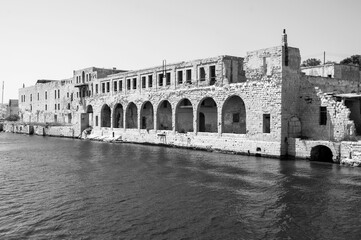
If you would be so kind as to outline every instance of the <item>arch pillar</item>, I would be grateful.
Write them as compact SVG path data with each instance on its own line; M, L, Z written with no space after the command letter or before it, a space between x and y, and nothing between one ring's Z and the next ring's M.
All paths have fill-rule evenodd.
M197 134L199 130L198 127L198 111L197 107L193 107L193 132L195 134ZM195 104L195 106L198 106L198 104ZM193 102L192 105L193 106Z

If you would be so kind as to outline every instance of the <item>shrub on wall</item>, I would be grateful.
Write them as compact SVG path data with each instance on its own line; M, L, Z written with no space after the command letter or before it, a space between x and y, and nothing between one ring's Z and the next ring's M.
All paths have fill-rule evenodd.
M13 114L11 115L6 118L5 119L5 120L10 121L18 121L19 120L19 116L15 114Z

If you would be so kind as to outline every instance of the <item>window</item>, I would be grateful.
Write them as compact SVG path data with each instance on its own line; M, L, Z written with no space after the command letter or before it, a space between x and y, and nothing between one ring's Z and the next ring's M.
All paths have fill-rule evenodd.
M133 78L133 89L136 89L137 87L137 79L135 78Z
M270 133L270 114L263 114L263 133Z
M58 104L58 110L60 110L60 104Z
M95 125L98 126L98 116L96 116L95 119Z
M54 107L55 110L57 110L57 104L55 104Z
M215 66L210 66L209 68L210 84L210 85L214 85L214 84L216 80L216 75Z
M121 79L119 82L119 91L122 91L122 87L123 85Z
M39 100L39 93L37 93L37 100Z
M158 84L159 86L163 86L163 79L164 75L165 74L162 73L158 74Z
M110 92L110 82L108 82L106 83L107 91L108 92Z
M204 67L200 67L199 70L199 77L200 81L205 81L206 79L205 80L206 75L205 77L205 71Z
M54 115L54 122L57 122L57 115Z
M233 123L238 123L240 120L240 114L238 113L234 113L233 116ZM203 100L202 104L204 102Z
M67 92L67 98L69 98L69 92Z
M55 100L57 98L56 95L57 95L57 91L55 89L54 94Z
M45 104L45 109L47 112L47 104Z
M67 109L70 110L70 103L67 104Z
M142 83L142 88L146 88L146 77L144 76L143 75L141 79Z
M166 73L166 85L170 85L171 83L171 73L167 72L169 73Z
M77 98L79 98L79 92L77 92Z
M130 90L131 88L131 79L127 79L127 90Z
M183 82L183 71L178 71L177 74L178 84L182 84Z
M117 92L117 86L118 82L116 81L114 81L113 84L113 88L114 92Z
M45 92L45 99L47 99L47 92Z
M193 70L189 69L187 70L186 71L186 82L188 83L192 83L192 71Z
M32 111L32 105L30 103L30 111Z
M105 93L105 83L102 83L102 93Z
M98 94L98 84L96 84L95 87L96 94Z
M32 103L32 94L30 94L30 100Z
M327 107L320 107L320 125L326 125L327 123Z
M153 78L152 80L153 75L148 75L148 88L152 88Z
M60 98L60 90L58 90L58 98Z

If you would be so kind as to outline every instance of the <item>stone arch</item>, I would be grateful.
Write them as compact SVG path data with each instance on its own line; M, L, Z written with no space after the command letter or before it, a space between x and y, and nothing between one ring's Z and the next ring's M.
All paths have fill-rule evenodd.
M333 154L330 148L324 145L318 145L311 148L310 159L310 161L330 162L333 162Z
M111 111L110 107L106 104L104 104L101 110L101 127L111 127Z
M228 98L224 103L222 109L222 132L224 133L228 133L245 134L246 132L246 110L244 102L239 96L235 95L234 95Z
M124 116L123 118L124 113L122 104L118 103L117 103L114 108L113 113L113 128L123 128L123 122Z
M199 102L199 103L197 111L198 119L198 131L201 132L218 132L218 128L217 119L218 116L217 111L217 105L213 98L211 97L207 97L203 99Z
M130 128L128 129L134 128L138 128L138 113L137 106L132 102L130 102L127 107L126 112L126 128Z
M288 126L289 137L296 138L301 136L302 129L301 124L301 123L298 117L294 116L289 119Z
M144 102L141 108L140 117L141 115L141 129L148 129L146 130L154 129L154 113L153 106L151 102L147 101L148 102Z
M192 104L189 99L185 98L181 100L180 100L177 105L175 115L175 121L176 129L174 129L180 133L194 132L193 131L193 108Z
M168 100L164 100L160 102L157 109L157 129L160 130L172 130L172 107L169 101Z

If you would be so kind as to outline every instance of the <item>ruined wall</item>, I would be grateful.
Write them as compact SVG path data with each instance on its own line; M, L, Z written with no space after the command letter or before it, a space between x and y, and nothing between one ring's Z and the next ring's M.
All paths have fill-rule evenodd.
M302 68L302 72L310 76L318 76L327 78L331 78L347 80L352 81L359 81L360 79L360 71L358 66L354 65L346 65L331 63L329 64L321 65L317 66L305 67Z
M336 101L332 94L339 93L348 93L354 90L358 86L358 82L334 79L329 79L320 77L302 76L299 97L299 107L298 109L302 126L302 137L316 140L318 139L333 140L338 141L350 137L354 134L354 124L349 118L350 110L341 102ZM326 125L320 125L320 107L322 106L327 108L327 121Z

